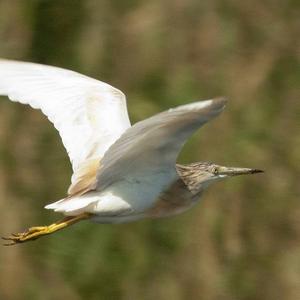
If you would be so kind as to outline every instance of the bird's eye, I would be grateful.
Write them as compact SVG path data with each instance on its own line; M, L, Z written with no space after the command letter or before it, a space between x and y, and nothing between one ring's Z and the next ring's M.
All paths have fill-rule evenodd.
M215 175L219 174L218 173L218 171L217 167L215 167L212 169L212 173Z

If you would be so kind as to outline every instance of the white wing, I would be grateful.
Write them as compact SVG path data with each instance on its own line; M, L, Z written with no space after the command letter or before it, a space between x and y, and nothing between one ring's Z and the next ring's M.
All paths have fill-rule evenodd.
M73 183L82 176L86 167L86 161L95 160L100 160L111 144L117 140L120 136L130 125L126 105L126 99L124 94L120 91L107 84L72 71L50 66L31 63L13 61L0 59L0 95L6 95L13 101L28 104L36 109L41 109L59 132L72 164L73 170L75 173L72 177Z
M105 154L101 162L101 169L99 169L97 176L97 181L94 188L101 190L113 183L130 177L142 181L141 174L158 174L175 167L177 157L183 145L188 138L194 131L219 114L224 108L227 100L220 98L218 99L203 101L181 106L156 115L150 118L135 124L124 133L110 148Z

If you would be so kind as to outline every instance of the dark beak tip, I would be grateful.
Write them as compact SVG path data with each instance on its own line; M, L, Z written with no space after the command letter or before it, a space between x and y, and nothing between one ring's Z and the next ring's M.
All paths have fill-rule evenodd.
M259 173L263 173L266 171L258 169L253 169L251 173L254 174Z

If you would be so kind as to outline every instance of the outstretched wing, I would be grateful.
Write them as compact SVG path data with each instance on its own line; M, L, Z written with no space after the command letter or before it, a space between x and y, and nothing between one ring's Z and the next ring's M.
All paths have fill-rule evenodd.
M101 161L101 167L98 171L96 181L90 186L90 190L96 190L101 191L113 184L124 181L129 181L129 186L135 183L142 184L146 187L157 189L158 192L166 186L171 177L176 175L175 165L178 154L186 140L193 132L211 119L215 117L223 110L226 101L223 99L215 99L181 106L156 115L143 121L136 123L125 132L108 150ZM71 213L82 211L93 202L97 201L98 197L87 197L67 198L46 206L47 209L53 209L57 211ZM129 193L125 189L124 194Z
M120 91L107 84L72 71L50 66L24 62L20 62L0 59L0 95L6 95L13 101L28 104L34 108L42 111L58 130L71 161L74 173L72 177L73 188L76 192L76 183L93 170L94 176L96 167L106 151L130 125L126 105L125 95Z
M222 98L217 99L197 102L181 106L156 115L143 121L137 123L127 130L110 148L105 154L101 162L102 166L98 171L97 177L97 181L94 188L101 190L113 183L130 177L140 181L147 177L147 174L158 174L169 170L175 167L177 157L183 145L188 138L194 131L219 114L225 107L226 100Z

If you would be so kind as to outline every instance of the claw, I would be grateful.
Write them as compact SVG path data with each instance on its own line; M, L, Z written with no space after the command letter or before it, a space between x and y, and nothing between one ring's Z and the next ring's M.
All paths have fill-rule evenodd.
M21 233L13 233L8 237L2 237L2 239L6 241L10 241L9 243L5 243L4 246L9 246L17 244L35 240L45 235L47 235L67 227L82 220L84 220L90 218L90 214L84 213L83 214L76 216L67 217L62 220L52 224L48 226L39 226L31 227L27 230Z
M3 246L11 246L17 244L14 242L10 242L12 243L4 243Z
M34 239L30 237L30 232L28 231L26 231L22 233L12 233L10 236L6 237L2 237L1 236L2 240L8 241L12 241L10 243L6 243L3 245L8 246L14 245L18 243L22 243L29 240Z
M6 243L2 244L5 246L9 246L14 245L18 242L17 241L16 237L12 236L8 237L1 237L2 240L6 241L10 241L10 243Z
M22 234L18 233L12 233L11 235L14 237L18 237Z
M3 240L9 240L7 241L13 240L16 238L12 236L9 237L2 237Z

